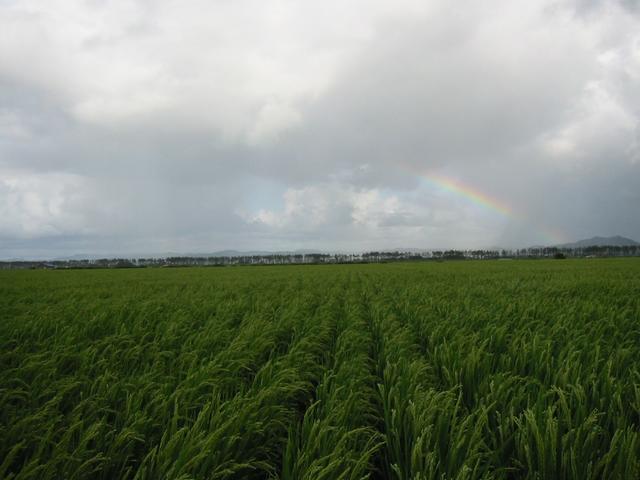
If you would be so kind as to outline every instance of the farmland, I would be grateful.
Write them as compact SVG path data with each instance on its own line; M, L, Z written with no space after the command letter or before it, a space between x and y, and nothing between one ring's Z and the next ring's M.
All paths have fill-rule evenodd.
M327 479L413 479L538 478L543 479L640 478L640 259L622 259L401 263L394 264L63 271L1 271L0 281L0 478L33 479L65 478L210 479L236 478Z

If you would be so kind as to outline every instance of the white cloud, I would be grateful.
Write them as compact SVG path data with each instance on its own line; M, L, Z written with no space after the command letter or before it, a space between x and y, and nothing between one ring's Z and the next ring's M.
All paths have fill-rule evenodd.
M460 203L450 196L438 191L423 190L417 195L401 196L376 189L356 188L348 184L324 183L301 188L289 188L282 195L283 204L281 209L259 209L254 212L244 212L240 215L251 225L262 227L261 234L279 236L284 233L295 232L314 239L316 247L353 249L376 248L383 244L386 248L408 247L413 244L450 245L455 247L468 246L477 241L486 246L497 238L497 232L483 233L480 222L484 214L464 205L460 211ZM445 240L452 230L458 233L457 239Z
M28 128L21 120L19 116L14 112L8 109L0 109L0 142L6 141L25 140L32 136Z
M500 0L465 5L439 0L327 2L311 5L290 0L215 2L136 1L26 0L0 3L0 212L0 235L12 239L69 238L69 251L104 238L126 251L128 245L158 245L171 250L207 251L241 244L250 249L359 245L368 247L474 245L507 242L529 243L530 233L512 235L504 221L470 207L466 200L425 189L415 172L444 171L508 205L527 220L535 218L573 238L586 234L622 234L640 238L640 225L628 206L640 201L640 93L640 16L623 1L548 0L523 4Z
M270 143L274 141L288 129L300 123L301 119L301 114L289 105L277 102L271 102L262 106L257 114L255 122L248 134L248 143L253 146L258 146L263 143Z
M287 1L194 2L188 6L169 1L153 2L114 1L108 3L76 1L26 1L0 7L0 74L20 83L50 92L71 115L81 122L120 127L131 122L154 123L158 114L174 117L190 125L208 128L236 141L256 142L285 129L299 117L295 104L317 97L329 86L336 73L373 34L375 21L389 10L383 3L362 5L363 9L331 4L314 7ZM416 2L402 2L394 7L395 12L414 11Z
M592 82L585 87L583 94L568 125L563 125L559 132L555 132L543 140L545 149L555 158L570 158L574 159L587 158L593 154L594 149L607 149L615 145L629 145L635 135L638 124L638 119L608 91L599 82Z
M20 172L0 171L0 237L23 237L56 236L68 233L87 233L87 220L83 215L80 207L85 194L83 181L79 176L55 173L45 174L37 174Z

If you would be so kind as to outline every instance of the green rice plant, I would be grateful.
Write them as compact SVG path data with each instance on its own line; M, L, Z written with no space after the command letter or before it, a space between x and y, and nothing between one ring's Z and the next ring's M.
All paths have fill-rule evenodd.
M640 478L640 271L638 259L416 263L269 267L0 272L0 478L25 479L158 479L264 478L427 479L617 479Z
M315 401L305 412L301 422L290 429L284 456L281 476L282 480L307 479L355 479L368 478L373 456L382 445L382 437L375 429L376 416L375 395L372 370L373 364L369 356L371 339L367 334L366 325L357 308L352 308L345 312L339 309L334 312L338 317L338 334L332 358L315 392Z

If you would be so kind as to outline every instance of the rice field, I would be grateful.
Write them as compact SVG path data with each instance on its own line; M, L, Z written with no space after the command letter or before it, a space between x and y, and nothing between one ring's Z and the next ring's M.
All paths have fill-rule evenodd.
M483 261L349 265L58 271L0 271L0 479L353 479L640 479L640 259L599 259L595 260Z

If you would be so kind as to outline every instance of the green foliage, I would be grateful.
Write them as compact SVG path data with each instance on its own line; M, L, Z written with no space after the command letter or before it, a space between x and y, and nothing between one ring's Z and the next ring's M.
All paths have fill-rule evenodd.
M640 261L633 259L436 263L204 269L158 269L70 271L0 271L0 478L23 479L321 479L627 479L640 477Z

